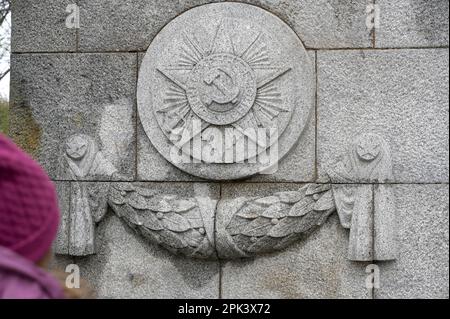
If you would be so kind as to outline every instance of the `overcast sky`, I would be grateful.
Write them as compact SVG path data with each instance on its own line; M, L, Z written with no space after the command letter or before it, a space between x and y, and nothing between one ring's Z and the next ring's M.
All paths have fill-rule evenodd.
M9 100L9 90L10 76L8 73L0 82L0 96ZM0 61L0 70L2 71L8 69L9 65L9 57L5 58ZM11 28L7 27L3 27L1 28L0 29L0 33L2 37L5 36L5 32L9 32ZM10 24L10 14L7 19L6 25L9 26Z

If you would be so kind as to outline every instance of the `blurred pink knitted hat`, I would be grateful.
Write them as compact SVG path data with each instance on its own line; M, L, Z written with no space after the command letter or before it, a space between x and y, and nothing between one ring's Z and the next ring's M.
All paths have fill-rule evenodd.
M34 262L41 260L49 250L56 235L59 222L59 210L54 186L45 172L39 165L4 136L0 134L0 246L7 248Z

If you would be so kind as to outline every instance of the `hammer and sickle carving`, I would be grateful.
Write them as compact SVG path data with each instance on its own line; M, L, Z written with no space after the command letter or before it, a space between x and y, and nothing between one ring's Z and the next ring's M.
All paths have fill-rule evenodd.
M213 69L205 76L204 81L208 86L213 86L217 89L216 94L212 93L205 97L205 104L210 105L214 102L221 104L226 104L232 102L233 104L237 102L238 96L241 90L235 84L233 79L230 75L231 72L219 67Z

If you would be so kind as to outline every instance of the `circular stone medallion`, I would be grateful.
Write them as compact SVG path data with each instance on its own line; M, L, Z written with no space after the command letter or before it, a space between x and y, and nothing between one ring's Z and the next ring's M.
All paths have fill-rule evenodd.
M259 173L268 166L267 158L280 160L295 145L306 125L313 106L314 92L314 77L313 66L308 54L296 34L281 20L272 14L256 6L238 3L217 3L196 7L182 14L166 25L154 39L149 47L140 67L137 94L139 114L145 133L159 153L174 165L188 173L207 179L224 180L243 178Z

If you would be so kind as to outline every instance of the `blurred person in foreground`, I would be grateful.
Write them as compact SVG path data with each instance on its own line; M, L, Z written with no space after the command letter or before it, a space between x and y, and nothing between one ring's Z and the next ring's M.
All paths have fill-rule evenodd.
M51 247L57 232L60 216L55 188L47 175L39 165L4 136L0 134L0 299L45 299L88 298L93 297L92 291L83 283L82 287L70 289L66 287L65 280L68 274L60 271L53 271L49 269L52 256Z

